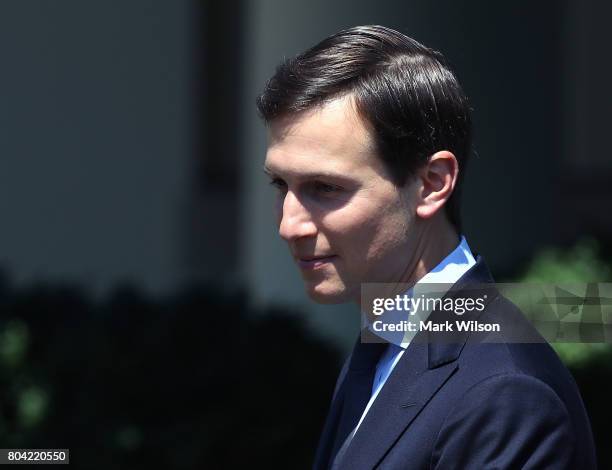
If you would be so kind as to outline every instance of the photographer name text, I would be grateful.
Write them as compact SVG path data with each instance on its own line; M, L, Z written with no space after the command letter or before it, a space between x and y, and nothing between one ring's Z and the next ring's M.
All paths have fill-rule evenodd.
M474 320L457 320L453 322L448 320L443 323L438 323L431 321L419 321L418 323L405 320L400 322L386 323L381 320L376 320L372 325L374 331L379 332L387 331L392 332L403 331L416 332L420 331L441 332L500 332L500 325L492 323L481 323Z

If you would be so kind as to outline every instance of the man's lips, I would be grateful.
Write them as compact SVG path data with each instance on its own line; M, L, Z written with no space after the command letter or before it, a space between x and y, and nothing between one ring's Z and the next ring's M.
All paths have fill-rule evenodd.
M300 268L305 269L315 269L328 263L335 259L337 255L329 255L325 256L310 256L296 257L296 261Z

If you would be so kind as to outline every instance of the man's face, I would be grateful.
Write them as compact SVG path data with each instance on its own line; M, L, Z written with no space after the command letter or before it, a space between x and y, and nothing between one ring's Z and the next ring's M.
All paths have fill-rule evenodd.
M277 120L271 124L265 166L273 185L277 187L277 212L280 236L286 241L303 278L307 292L313 300L323 303L359 301L361 282L393 282L404 280L409 273L415 235L414 223L416 184L410 183L403 188L396 187L375 151L370 131L355 111L349 96L331 102L322 107L291 117Z

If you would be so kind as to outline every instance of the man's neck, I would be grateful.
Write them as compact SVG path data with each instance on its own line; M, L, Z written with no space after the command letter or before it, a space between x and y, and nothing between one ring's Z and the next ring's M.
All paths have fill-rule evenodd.
M395 282L381 285L381 297L389 297L403 292L415 284L444 260L460 243L460 238L454 226L444 216L434 220L426 221L412 248L412 260L405 268L403 274L397 277ZM361 294L354 300L361 307Z
M454 226L444 216L428 222L423 228L417 241L414 252L413 265L407 269L400 282L405 284L414 285L422 278L439 264L457 247L460 242L460 238Z

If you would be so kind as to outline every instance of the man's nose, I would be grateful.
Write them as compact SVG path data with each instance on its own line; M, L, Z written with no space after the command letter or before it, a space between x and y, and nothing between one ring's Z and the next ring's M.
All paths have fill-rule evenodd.
M316 226L313 221L310 212L295 195L292 191L287 191L281 206L279 230L279 235L287 242L303 237L311 236L316 234Z

